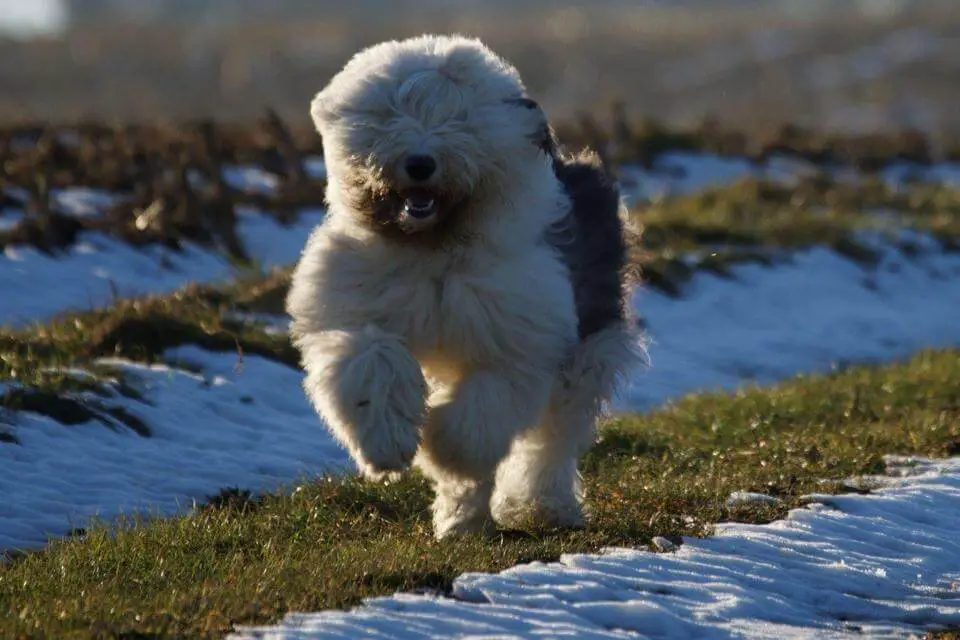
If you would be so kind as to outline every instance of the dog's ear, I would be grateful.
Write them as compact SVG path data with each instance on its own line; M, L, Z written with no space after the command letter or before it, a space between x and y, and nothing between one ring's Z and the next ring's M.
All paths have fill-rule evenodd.
M553 158L557 156L557 143L555 135L543 110L537 102L525 95L506 99L505 103L522 110L526 117L532 116L531 132L529 136L532 142L545 153Z

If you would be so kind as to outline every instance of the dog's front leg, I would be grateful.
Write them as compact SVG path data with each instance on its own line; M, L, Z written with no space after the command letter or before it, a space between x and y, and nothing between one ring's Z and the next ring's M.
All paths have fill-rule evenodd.
M437 537L441 538L451 533L480 531L492 525L489 506L495 472L498 465L509 453L512 443L519 433L535 425L549 398L550 376L530 369L503 367L476 370L467 375L433 406L424 429L420 466L435 483L437 495L433 506L434 526Z
M362 471L369 478L376 479L389 472L405 469L414 457L420 442L420 432L426 413L427 386L419 364L400 338L372 326L355 331L325 331L301 335L296 340L307 373L304 386L315 407L339 441L346 446Z

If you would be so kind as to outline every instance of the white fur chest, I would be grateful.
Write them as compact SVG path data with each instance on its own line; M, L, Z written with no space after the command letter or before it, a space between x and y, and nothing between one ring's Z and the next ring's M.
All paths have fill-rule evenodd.
M313 238L303 261L315 264L313 279L321 313L316 319L317 329L356 329L371 324L402 338L420 362L458 369L514 364L522 367L528 362L559 364L576 342L576 316L571 283L556 254L549 247L532 246L526 251L504 256L477 244L445 252L420 250L377 243L370 244L346 237Z

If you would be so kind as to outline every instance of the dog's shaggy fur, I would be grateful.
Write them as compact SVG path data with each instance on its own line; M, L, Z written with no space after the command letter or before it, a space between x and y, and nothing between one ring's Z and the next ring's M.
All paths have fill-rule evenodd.
M426 36L376 45L357 54L314 99L310 111L322 137L328 174L328 216L311 236L296 269L287 302L294 342L301 352L306 373L305 388L316 409L368 477L377 478L415 464L435 483L434 522L436 536L532 522L555 526L577 526L583 522L576 460L592 442L600 406L613 394L619 377L643 359L642 341L625 303L627 289L623 211L615 184L594 156L562 157L542 109L528 97L516 70L478 41L459 37Z

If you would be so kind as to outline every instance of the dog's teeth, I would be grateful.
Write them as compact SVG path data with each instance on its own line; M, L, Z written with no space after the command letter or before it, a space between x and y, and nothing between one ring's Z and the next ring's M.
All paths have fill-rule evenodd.
M434 200L432 199L427 202L422 204L409 202L407 203L407 207L414 210L421 211L425 211L431 209L434 205Z

